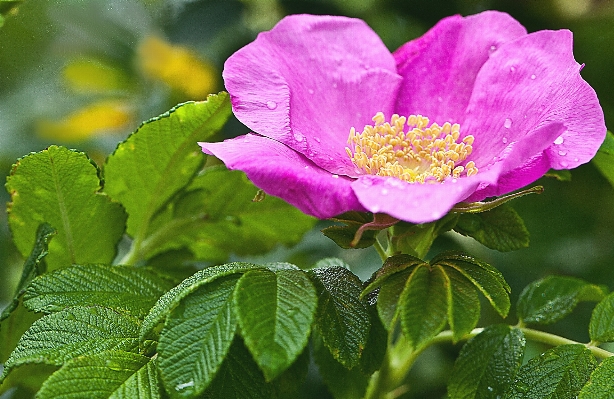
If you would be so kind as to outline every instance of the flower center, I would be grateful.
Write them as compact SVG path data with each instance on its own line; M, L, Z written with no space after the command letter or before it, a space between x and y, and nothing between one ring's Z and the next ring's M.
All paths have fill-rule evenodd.
M409 182L428 183L442 182L450 176L455 178L474 175L479 171L472 160L463 165L459 165L471 154L474 137L469 135L460 140L460 125L447 122L440 126L435 122L428 127L429 119L420 115L411 115L407 118L396 114L391 117L390 123L386 122L383 112L379 112L372 118L374 125L366 125L362 133L356 133L354 127L351 128L346 149L347 154L358 168L368 174L395 177Z

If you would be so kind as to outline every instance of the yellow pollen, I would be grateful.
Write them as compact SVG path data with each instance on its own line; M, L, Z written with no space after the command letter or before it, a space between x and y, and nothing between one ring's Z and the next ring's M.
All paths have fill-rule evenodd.
M441 126L436 123L429 125L429 119L420 115L411 115L407 118L396 114L392 115L390 122L386 122L383 112L378 112L372 119L375 125L366 125L361 134L351 127L346 152L358 169L368 174L395 177L413 183L433 183L442 182L449 177L473 176L479 172L473 161L462 164L471 153L474 136L468 135L460 140L460 125L447 122Z

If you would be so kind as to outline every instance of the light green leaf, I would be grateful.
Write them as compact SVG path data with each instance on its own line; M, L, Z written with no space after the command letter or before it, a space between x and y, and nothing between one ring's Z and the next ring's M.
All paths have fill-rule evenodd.
M506 252L528 247L529 243L529 233L522 219L514 209L508 204L503 204L495 208L486 212L478 213L467 213L461 214L455 227L454 230L462 235L469 236L473 238L490 249Z
M604 141L592 161L592 162L599 170L608 181L614 186L614 135L612 132L608 131Z
M591 353L584 345L578 344L564 345L553 348L534 358L520 368L509 390L505 395L505 399L532 399L537 398L544 399L575 398L588 379L592 371L597 367L597 362Z
M318 306L316 316L316 325L323 339L324 343L335 359L349 369L357 365L367 341L371 325L366 302L359 298L362 288L361 280L347 269L344 262L337 259L338 266L332 266L330 260L327 267L316 267L308 272L316 288L318 300Z
M404 289L398 301L399 312L401 325L404 334L414 349L419 349L430 339L440 332L446 324L448 307L447 296L446 279L441 267L432 267L423 266L415 268L407 281Z
M37 399L68 399L77 398L100 399L156 399L161 397L158 385L158 375L154 360L142 355L124 351L113 350L76 358L68 361L45 381L37 395Z
M277 396L273 384L266 382L262 373L243 343L240 338L235 338L225 359L213 382L204 393L203 399L275 399Z
M614 357L610 357L603 360L599 365L592 373L588 382L581 390L578 399L614 399Z
M450 267L455 269L462 274L477 287L480 292L484 295L501 317L506 317L510 308L510 301L509 296L510 288L500 272L495 268L484 262L460 252L449 251L436 256L431 261L432 266L439 265Z
M160 372L165 386L171 397L193 397L203 392L213 379L229 349L234 337L237 323L233 308L232 297L235 286L240 276L235 274L219 278L210 283L203 285L182 300L178 306L169 314L161 333L158 347Z
M245 255L265 253L279 244L290 245L296 244L306 232L312 228L316 221L280 199L275 197L268 196L262 201L252 201L258 189L248 180L243 172L227 170L224 166L212 166L207 168L192 181L185 194L172 204L168 210L156 217L152 223L151 240L158 244L146 247L147 257L172 249L188 247L199 260L225 261L232 254ZM158 235L162 240L157 240Z
M500 324L487 327L479 334L467 342L463 347L456 361L448 383L448 399L481 399L502 397L512 382L517 371L521 365L525 346L525 340L521 330Z
M259 267L249 263L242 263L238 262L223 265L210 267L202 270L189 277L173 288L161 297L151 309L144 319L140 329L139 336L141 340L145 339L159 323L161 323L174 308L179 305L180 301L191 293L195 291L200 287L213 281L218 278L234 274L240 274L252 269Z
M139 318L144 317L162 294L172 288L170 281L164 279L154 272L143 268L99 265L75 265L42 276L35 280L27 290L24 299L25 306L32 310L39 312L55 312L71 306L85 306L96 305L126 311Z
M610 342L614 341L614 293L611 293L598 303L594 309L591 318L589 326L589 333L591 341L602 342Z
M554 323L572 312L575 307L579 302L586 301L599 301L606 295L605 288L591 284L577 278L562 276L550 276L534 282L527 286L520 295L517 306L517 317L525 323L546 324Z
M6 185L11 197L9 205L9 223L15 244L23 256L27 256L33 247L36 237L36 232L40 224L47 223L57 230L57 236L50 242L46 259L47 267L52 270L78 263L110 263L116 254L116 245L124 231L125 213L119 205L111 202L109 198L100 192L100 181L97 167L82 153L51 145L49 148L40 152L31 154L21 159L14 165Z
M134 317L101 307L75 307L45 316L34 322L30 328L21 338L17 346L5 364L3 378L12 368L27 363L43 363L55 365L60 365L72 358L94 354L107 350L118 350L131 351L139 347L138 337L139 321Z
M206 101L181 104L167 112L142 124L137 131L120 144L112 155L108 157L104 170L105 178L105 192L124 206L128 213L127 232L138 240L144 239L151 219L175 193L187 185L203 164L205 157L196 142L211 139L216 132L220 130L232 112L227 92L216 95L210 95Z
M309 279L303 271L297 270L281 270L274 272L267 270L252 270L242 276L235 291L234 301L241 331L246 345L269 382L291 365L307 344L317 305L316 291Z
M476 287L462 274L453 268L445 267L440 266L446 280L446 284L448 307L448 322L453 333L453 339L455 343L471 331L477 325L480 315L480 303Z

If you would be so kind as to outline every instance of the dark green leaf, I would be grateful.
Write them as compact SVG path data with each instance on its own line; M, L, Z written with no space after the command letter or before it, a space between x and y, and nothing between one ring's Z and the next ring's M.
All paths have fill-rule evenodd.
M124 398L155 399L160 398L160 392L158 386L158 373L153 360L148 357L138 354L124 351L112 350L88 356L84 356L69 360L57 371L46 380L36 397L42 399L64 399L77 398L100 399L117 399Z
M31 327L21 338L16 348L6 362L3 377L16 366L27 363L43 363L55 365L60 365L72 358L94 354L107 350L118 350L131 351L138 348L138 338L139 320L126 314L118 313L110 309L99 307L75 307L45 316L33 323Z
M509 296L510 288L500 272L496 269L488 264L470 256L459 252L444 252L431 260L432 266L441 265L453 268L462 274L478 288L491 304L501 317L506 317L510 308L510 303Z
M264 378L262 372L254 361L252 356L243 343L240 338L235 338L223 363L215 378L209 387L205 392L203 398L208 399L275 399L277 396L273 384L267 383Z
M462 274L453 268L443 267L441 269L446 280L446 284L448 307L448 322L453 333L453 340L456 342L471 331L477 325L480 315L480 303L476 287Z
M388 277L418 265L422 265L427 264L422 260L413 256L405 254L401 254L399 255L395 255L386 259L382 267L376 271L368 281L363 291L362 296L364 296L368 293L383 285L383 284Z
M614 187L614 135L612 132L608 131L604 141L601 146L599 150L595 156L592 161L594 165L596 165L599 170Z
M509 390L505 396L506 399L550 399L575 398L597 365L595 358L585 346L580 344L564 345L553 348L534 358L520 368Z
M47 266L51 270L77 263L110 263L116 254L116 245L124 231L125 213L118 204L111 202L107 196L99 192L100 184L97 167L82 153L51 145L49 148L40 152L31 154L21 159L14 165L6 185L12 201L9 205L9 223L15 244L23 256L27 256L34 245L39 224L47 223L57 230L57 236L50 242L46 259Z
M172 288L172 284L155 273L147 269L130 267L98 265L75 265L42 276L35 280L28 289L24 298L26 307L37 312L55 312L71 306L81 306L98 305L114 309L124 310L140 318L144 317L162 294Z
M242 263L238 262L223 265L210 267L202 270L189 277L161 297L159 299L144 319L139 334L140 339L144 340L153 329L166 318L169 313L179 304L182 299L199 288L201 286L213 281L218 278L234 274L240 274L259 266L248 263Z
M310 348L308 345L294 363L280 375L273 380L272 383L280 398L295 399L308 374L311 357L310 356Z
M354 240L356 233L360 227L373 221L373 214L360 212L351 211L338 216L331 220L344 224L327 227L323 229L322 233L327 237L334 241L337 245L344 249L359 248L366 248L372 246L375 242L375 237L379 231L373 230L364 231L359 241L352 247L352 241Z
M415 349L421 348L425 343L441 331L446 323L448 309L446 279L441 267L432 267L422 266L414 269L407 282L398 302L401 326L405 336Z
M160 336L158 347L160 372L165 386L171 397L193 397L202 393L211 382L225 357L234 337L237 323L232 304L232 297L235 286L240 276L235 274L220 278L200 287L182 300L178 306L174 308L167 318Z
M389 275L382 283L377 296L377 309L380 319L387 330L391 331L395 326L395 322L398 318L397 314L399 299L405 287L408 280L417 267L422 267L420 266L413 265L397 273ZM369 285L368 289L373 285Z
M384 359L387 348L388 340L388 333L380 319L375 305L369 305L368 309L371 322L367 343L360 359L360 368L364 375L371 375L380 368Z
M603 360L599 365L592 373L588 382L581 390L578 399L614 399L614 357L610 357Z
M316 325L326 346L331 352L334 358L349 369L358 364L367 341L370 328L370 321L366 302L359 298L362 287L360 279L347 269L342 260L337 260L339 266L323 267L312 269L309 273L316 288L318 298L318 306L316 316Z
M482 244L489 248L504 252L511 251L523 248L528 247L529 243L529 233L525 226L523 221L514 209L508 204L503 204L489 211L480 213L467 213L461 214L455 227L454 230L463 235L472 237Z
M487 327L479 334L467 342L463 347L456 361L448 383L448 395L450 399L481 399L502 397L512 382L517 371L521 365L525 346L525 340L521 330L500 324Z
M614 293L611 293L598 303L593 311L589 326L589 333L591 341L602 342L610 342L614 341Z
M527 286L520 295L517 306L517 310L518 318L525 323L548 324L556 322L572 312L576 305L582 301L600 301L607 293L603 287L597 286L576 278L561 276L550 276L534 282Z
M241 171L230 171L222 166L206 167L200 175L196 176L183 196L171 205L168 211L162 213L153 220L151 238L157 244L146 247L147 257L172 249L187 247L199 259L218 261L225 261L232 252L239 255L259 254L269 251L279 244L290 245L296 244L305 232L312 228L316 220L306 215L278 198L270 196L259 202L252 202L256 188ZM158 235L161 240L157 241Z
M9 358L10 354L15 348L20 338L41 315L27 310L27 309L19 299L18 299L7 306L7 310L5 308L6 316L3 311L3 319L0 323L0 363L4 363ZM8 308L12 308L11 312L7 312Z
M112 155L108 157L104 170L105 178L105 192L124 206L128 213L127 232L139 241L145 239L151 219L174 194L187 185L203 164L205 158L196 142L211 139L216 132L220 130L232 112L228 93L208 96L207 101L181 104L167 112L142 124L137 131L120 144Z
M267 270L252 270L242 276L236 288L234 300L240 327L246 345L269 382L291 365L307 344L317 305L317 298L315 290L309 279L303 271L297 270L281 270L274 272Z
M53 365L29 363L31 364L23 364L12 369L11 371L4 379L0 380L0 395L5 399L4 393L10 390L11 392L6 399L11 399L34 398L35 393L39 390L43 383L51 374L57 370L59 366Z
M24 0L0 0L0 27L4 26L4 21L6 16L17 12L18 7Z

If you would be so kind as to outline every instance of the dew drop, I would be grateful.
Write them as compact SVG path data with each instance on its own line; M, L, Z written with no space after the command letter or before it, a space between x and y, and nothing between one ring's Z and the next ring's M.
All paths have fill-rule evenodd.
M298 142L302 142L304 140L304 136L300 133L294 133L294 139Z
M510 72L513 72L511 73L515 72L516 68L517 67L511 66L510 68Z
M314 94L314 90L312 89L308 89L308 93L310 94Z
M568 154L566 153L568 152L562 150L558 151L558 153L560 156L564 156Z
M556 139L555 139L554 143L555 145L559 145L563 143L564 141L564 139L562 135L560 136Z
M496 51L497 47L495 45L491 45L489 49L489 52L492 53L495 51Z
M580 160L578 158L574 158L574 162L578 162Z
M332 178L338 179L339 177L340 176L336 174L332 174Z
M440 96L437 97L438 102L441 102L439 103L443 102L443 98Z
M267 108L271 110L273 110L277 108L277 103L273 101L268 101L266 104Z
M494 390L494 388L490 386L488 386L487 389L489 392L493 392Z
M381 195L387 195L389 192L389 190L385 188L384 187L381 191Z
M307 165L303 168L305 169L309 169L309 165Z
M371 212L373 213L377 213L380 212L381 209L379 205L373 205L371 208Z
M314 137L314 140L319 143L321 142L321 139L318 137Z
M178 391L180 391L184 389L189 387L193 387L195 384L193 380L190 381L176 385L175 388Z
M561 164L560 165L564 168L568 167L568 163L564 161L559 163Z
M336 82L332 84L333 88L337 88L338 86L338 85Z
M530 78L533 80L537 77L536 76L535 74L532 74Z
M512 126L512 120L508 118L506 119L505 119L504 123L504 127L508 129Z
M503 144L507 144L508 143L508 139L505 137L504 136L502 140Z
M450 181L453 183L457 183L458 179L456 178L454 178Z

